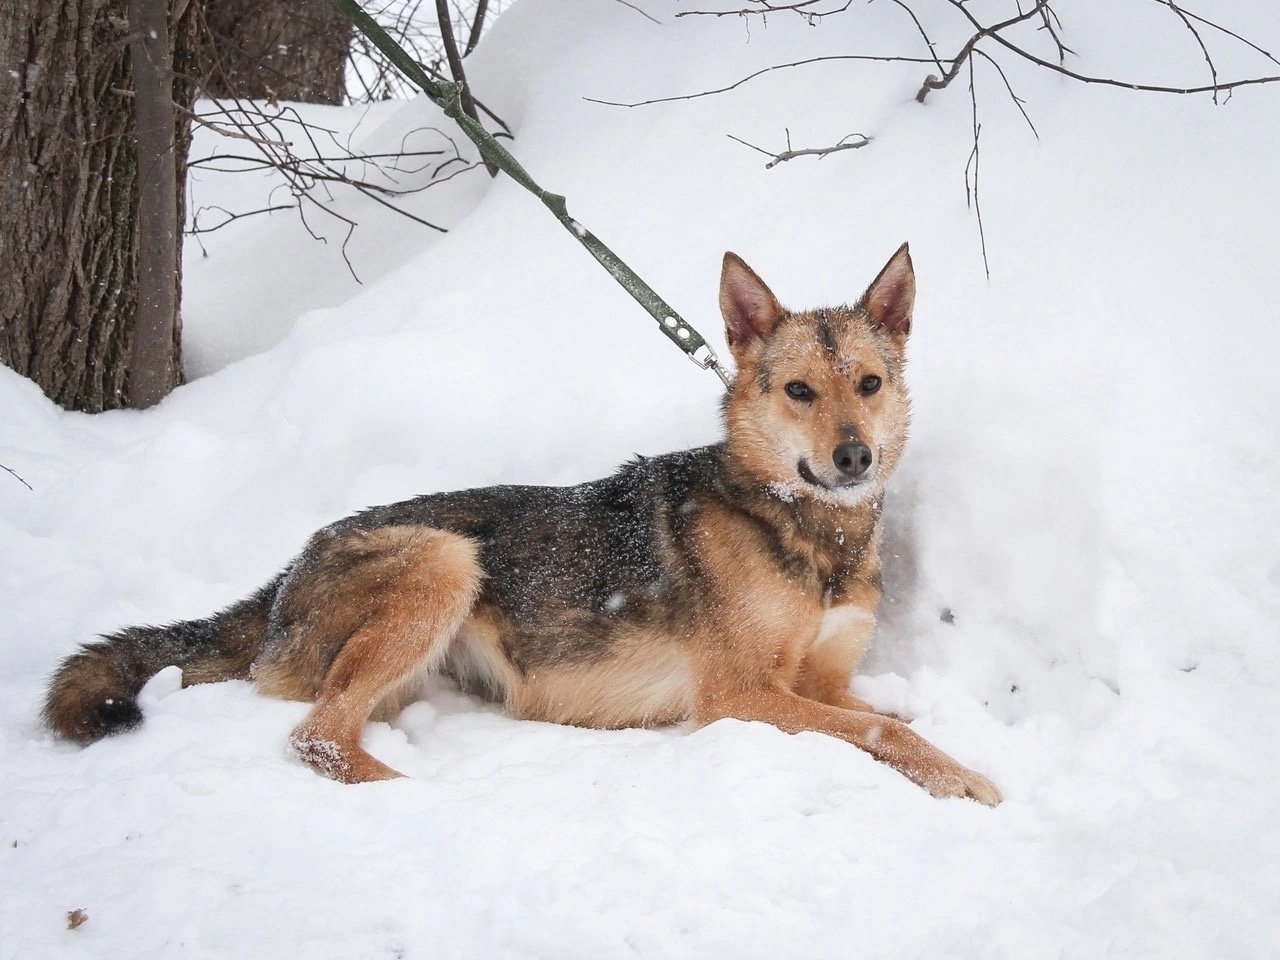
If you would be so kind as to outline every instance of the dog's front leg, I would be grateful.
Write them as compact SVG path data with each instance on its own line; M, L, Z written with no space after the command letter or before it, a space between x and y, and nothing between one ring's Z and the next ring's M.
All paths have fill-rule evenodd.
M863 658L874 634L876 621L874 611L852 605L828 610L821 625L818 636L803 657L793 689L803 697L846 710L874 713L901 719L892 713L884 713L850 692L849 687L853 674Z
M767 686L755 689L739 690L714 689L700 692L694 719L700 726L724 718L764 721L788 733L815 731L844 739L883 761L937 797L967 797L993 807L1003 799L998 788L984 776L963 766L918 735L901 721L872 713L848 710L815 701L783 688Z

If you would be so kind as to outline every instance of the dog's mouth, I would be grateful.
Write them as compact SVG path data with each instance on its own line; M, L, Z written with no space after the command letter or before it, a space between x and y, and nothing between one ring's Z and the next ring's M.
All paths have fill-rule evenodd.
M830 481L823 478L814 472L806 459L802 458L797 461L797 471L800 477L809 484L823 490L831 491L848 490L859 486L870 481L872 470L856 478L843 478L838 481Z

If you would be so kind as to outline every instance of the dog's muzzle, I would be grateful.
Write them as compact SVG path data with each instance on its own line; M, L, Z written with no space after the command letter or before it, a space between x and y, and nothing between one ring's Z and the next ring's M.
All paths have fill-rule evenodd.
M843 444L833 452L832 463L838 472L836 476L828 478L816 473L805 458L801 458L797 463L796 468L799 475L806 483L824 490L836 491L856 487L869 480L868 471L874 461L874 456L865 444L857 443Z

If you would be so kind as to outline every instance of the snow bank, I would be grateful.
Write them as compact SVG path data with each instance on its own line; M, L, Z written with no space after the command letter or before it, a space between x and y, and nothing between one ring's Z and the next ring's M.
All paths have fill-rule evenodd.
M1 957L661 957L1266 957L1280 941L1276 779L1280 625L1279 274L1280 200L1263 159L1277 156L1280 100L1268 89L1239 90L1226 105L1076 86L1017 67L1009 73L1041 135L1034 139L990 70L979 69L982 210L993 276L988 284L963 180L973 116L959 85L915 104L923 66L843 63L777 72L718 96L631 109L589 103L685 94L729 83L765 65L837 51L903 52L919 42L897 6L875 3L824 21L673 18L681 5L646 0L656 25L625 5L523 0L503 15L474 56L473 82L517 131L520 160L718 345L715 288L722 251L735 249L794 307L852 300L902 239L910 239L921 285L909 371L916 401L912 443L892 495L887 604L858 693L914 717L918 731L998 782L1008 799L998 810L935 799L838 741L727 721L702 730L599 732L517 722L444 686L394 723L371 726L367 746L414 779L350 789L320 779L287 754L286 737L305 707L263 699L241 682L178 690L170 675L148 687L142 730L80 751L52 741L36 722L44 678L77 643L123 624L202 615L258 586L319 526L353 509L433 490L505 482L569 483L604 474L625 457L703 443L717 436L717 380L689 365L541 207L512 183L468 176L414 198L414 211L453 228L444 237L340 196L360 225L347 247L359 286L337 248L313 242L291 213L240 221L186 250L186 347L196 379L149 413L60 413L31 384L0 368L0 459L33 487L0 474L0 687ZM1091 69L1134 72L1131 36L1143 35L1144 79L1186 78L1201 62L1184 33L1152 30L1139 5L1091 3L1070 10L1069 39ZM386 146L441 119L419 101L313 113L341 136ZM866 132L870 148L772 168L725 134L781 150L788 127L796 147ZM207 172L192 180L193 204L261 204L269 182ZM1270 49L1277 43L1270 4L1236 0L1213 13ZM942 50L962 36L941 5L922 5ZM89 920L69 932L65 913L78 907Z

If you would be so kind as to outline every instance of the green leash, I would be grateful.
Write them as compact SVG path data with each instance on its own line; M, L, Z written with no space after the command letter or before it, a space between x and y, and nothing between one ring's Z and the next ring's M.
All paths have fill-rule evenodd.
M727 388L732 382L716 354L702 336L597 237L569 215L565 197L542 189L504 146L461 109L461 83L432 80L415 60L366 13L355 0L331 0L334 4L409 80L415 84L460 127L484 157L537 197L617 281L658 323L660 330L698 366L715 372Z

